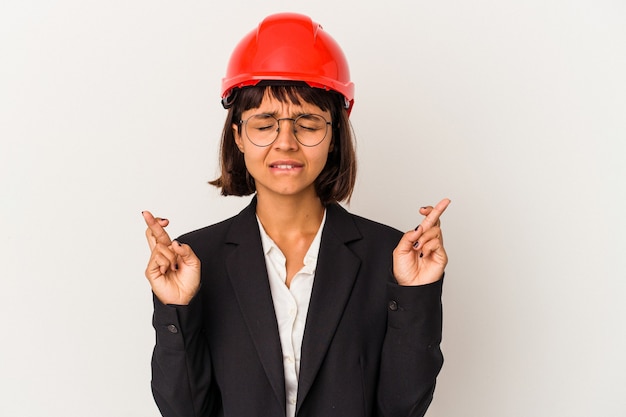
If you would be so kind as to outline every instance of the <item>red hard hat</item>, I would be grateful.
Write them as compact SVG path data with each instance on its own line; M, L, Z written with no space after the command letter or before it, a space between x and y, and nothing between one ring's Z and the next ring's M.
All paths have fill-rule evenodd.
M346 109L350 112L354 99L354 85L350 80L350 74L347 61L340 47L335 40L308 16L292 13L281 13L268 16L262 21L257 28L249 33L238 43L229 60L226 75L222 81L222 101L225 107L229 106L229 98L235 89L258 84L261 80L282 82L302 81L310 86L339 92L344 96Z

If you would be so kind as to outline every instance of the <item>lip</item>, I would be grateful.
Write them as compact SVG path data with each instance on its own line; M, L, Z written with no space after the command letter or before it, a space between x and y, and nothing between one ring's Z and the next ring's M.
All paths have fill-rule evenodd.
M299 169L303 168L304 164L298 161L292 160L278 160L270 163L268 168L275 170L287 171L295 169Z

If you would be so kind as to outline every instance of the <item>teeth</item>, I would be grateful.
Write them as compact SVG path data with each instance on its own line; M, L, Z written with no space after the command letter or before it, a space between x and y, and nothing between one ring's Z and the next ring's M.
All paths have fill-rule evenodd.
M275 165L276 168L283 169L292 169L293 167L293 165L287 165L281 164L283 165Z

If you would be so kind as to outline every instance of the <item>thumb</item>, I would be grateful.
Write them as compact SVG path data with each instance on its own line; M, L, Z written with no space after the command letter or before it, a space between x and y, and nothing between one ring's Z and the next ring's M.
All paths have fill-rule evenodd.
M188 266L199 270L200 265L200 261L189 245L185 244L181 244L178 240L175 240L172 245L173 250L180 258L183 263Z

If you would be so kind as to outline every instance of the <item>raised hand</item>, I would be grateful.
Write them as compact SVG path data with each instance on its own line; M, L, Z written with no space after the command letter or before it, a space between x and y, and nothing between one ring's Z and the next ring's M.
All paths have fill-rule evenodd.
M443 239L440 224L440 217L446 209L450 203L450 199L443 199L434 208L430 206L421 208L419 213L426 216L417 228L404 234L393 253L393 269L395 278L400 285L422 285L434 282L441 278L448 261L447 255L443 245Z
M155 218L148 210L141 213L147 225L146 236L151 252L150 258L145 273L146 277L150 283L153 292L163 304L187 305L197 292L200 285L200 261L190 247L177 241L172 241L164 228L170 223L167 219Z

